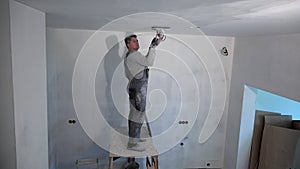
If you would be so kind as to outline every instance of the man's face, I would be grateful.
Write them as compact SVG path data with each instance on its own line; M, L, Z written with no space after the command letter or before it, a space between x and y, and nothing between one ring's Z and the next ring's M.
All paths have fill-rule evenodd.
M131 43L127 44L129 52L130 51L135 51L139 49L139 44L137 38L133 37L132 37L130 42Z

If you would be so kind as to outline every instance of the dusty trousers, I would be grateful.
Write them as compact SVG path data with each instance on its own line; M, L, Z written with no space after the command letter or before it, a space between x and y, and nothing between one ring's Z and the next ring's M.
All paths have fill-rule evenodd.
M139 73L143 73L143 74L142 78L138 79L134 78L130 81L128 90L129 96L130 110L128 120L128 125L129 131L128 129L129 140L128 144L136 144L140 138L141 128L145 120L146 100L147 96L148 78L148 73L149 69L143 69L145 70Z

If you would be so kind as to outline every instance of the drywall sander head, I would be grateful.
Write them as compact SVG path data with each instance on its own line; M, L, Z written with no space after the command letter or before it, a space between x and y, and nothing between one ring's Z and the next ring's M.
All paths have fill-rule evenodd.
M166 39L165 30L170 29L172 29L170 27L166 26L152 26L152 30L155 30L156 32L156 38L160 40L158 41L164 41Z

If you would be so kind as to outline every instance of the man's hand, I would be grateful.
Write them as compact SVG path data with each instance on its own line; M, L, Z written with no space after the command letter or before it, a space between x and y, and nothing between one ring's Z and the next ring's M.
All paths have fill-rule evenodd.
M160 41L160 39L156 37L155 36L151 42L150 47L153 48L157 47L159 45Z

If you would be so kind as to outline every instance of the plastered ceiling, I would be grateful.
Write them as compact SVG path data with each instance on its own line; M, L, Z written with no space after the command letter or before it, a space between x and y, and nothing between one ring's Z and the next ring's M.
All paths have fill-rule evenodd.
M17 0L20 2L47 13L46 14L46 20L48 28L49 27L79 29L89 29L96 30L113 20L126 15L143 12L160 12L175 15L187 19L202 30L206 35L225 36L241 36L264 35L277 34L300 33L300 0L242 0L238 1L234 0L168 0L161 1L157 0L93 0ZM137 27L144 25L148 20L142 19L137 22Z

